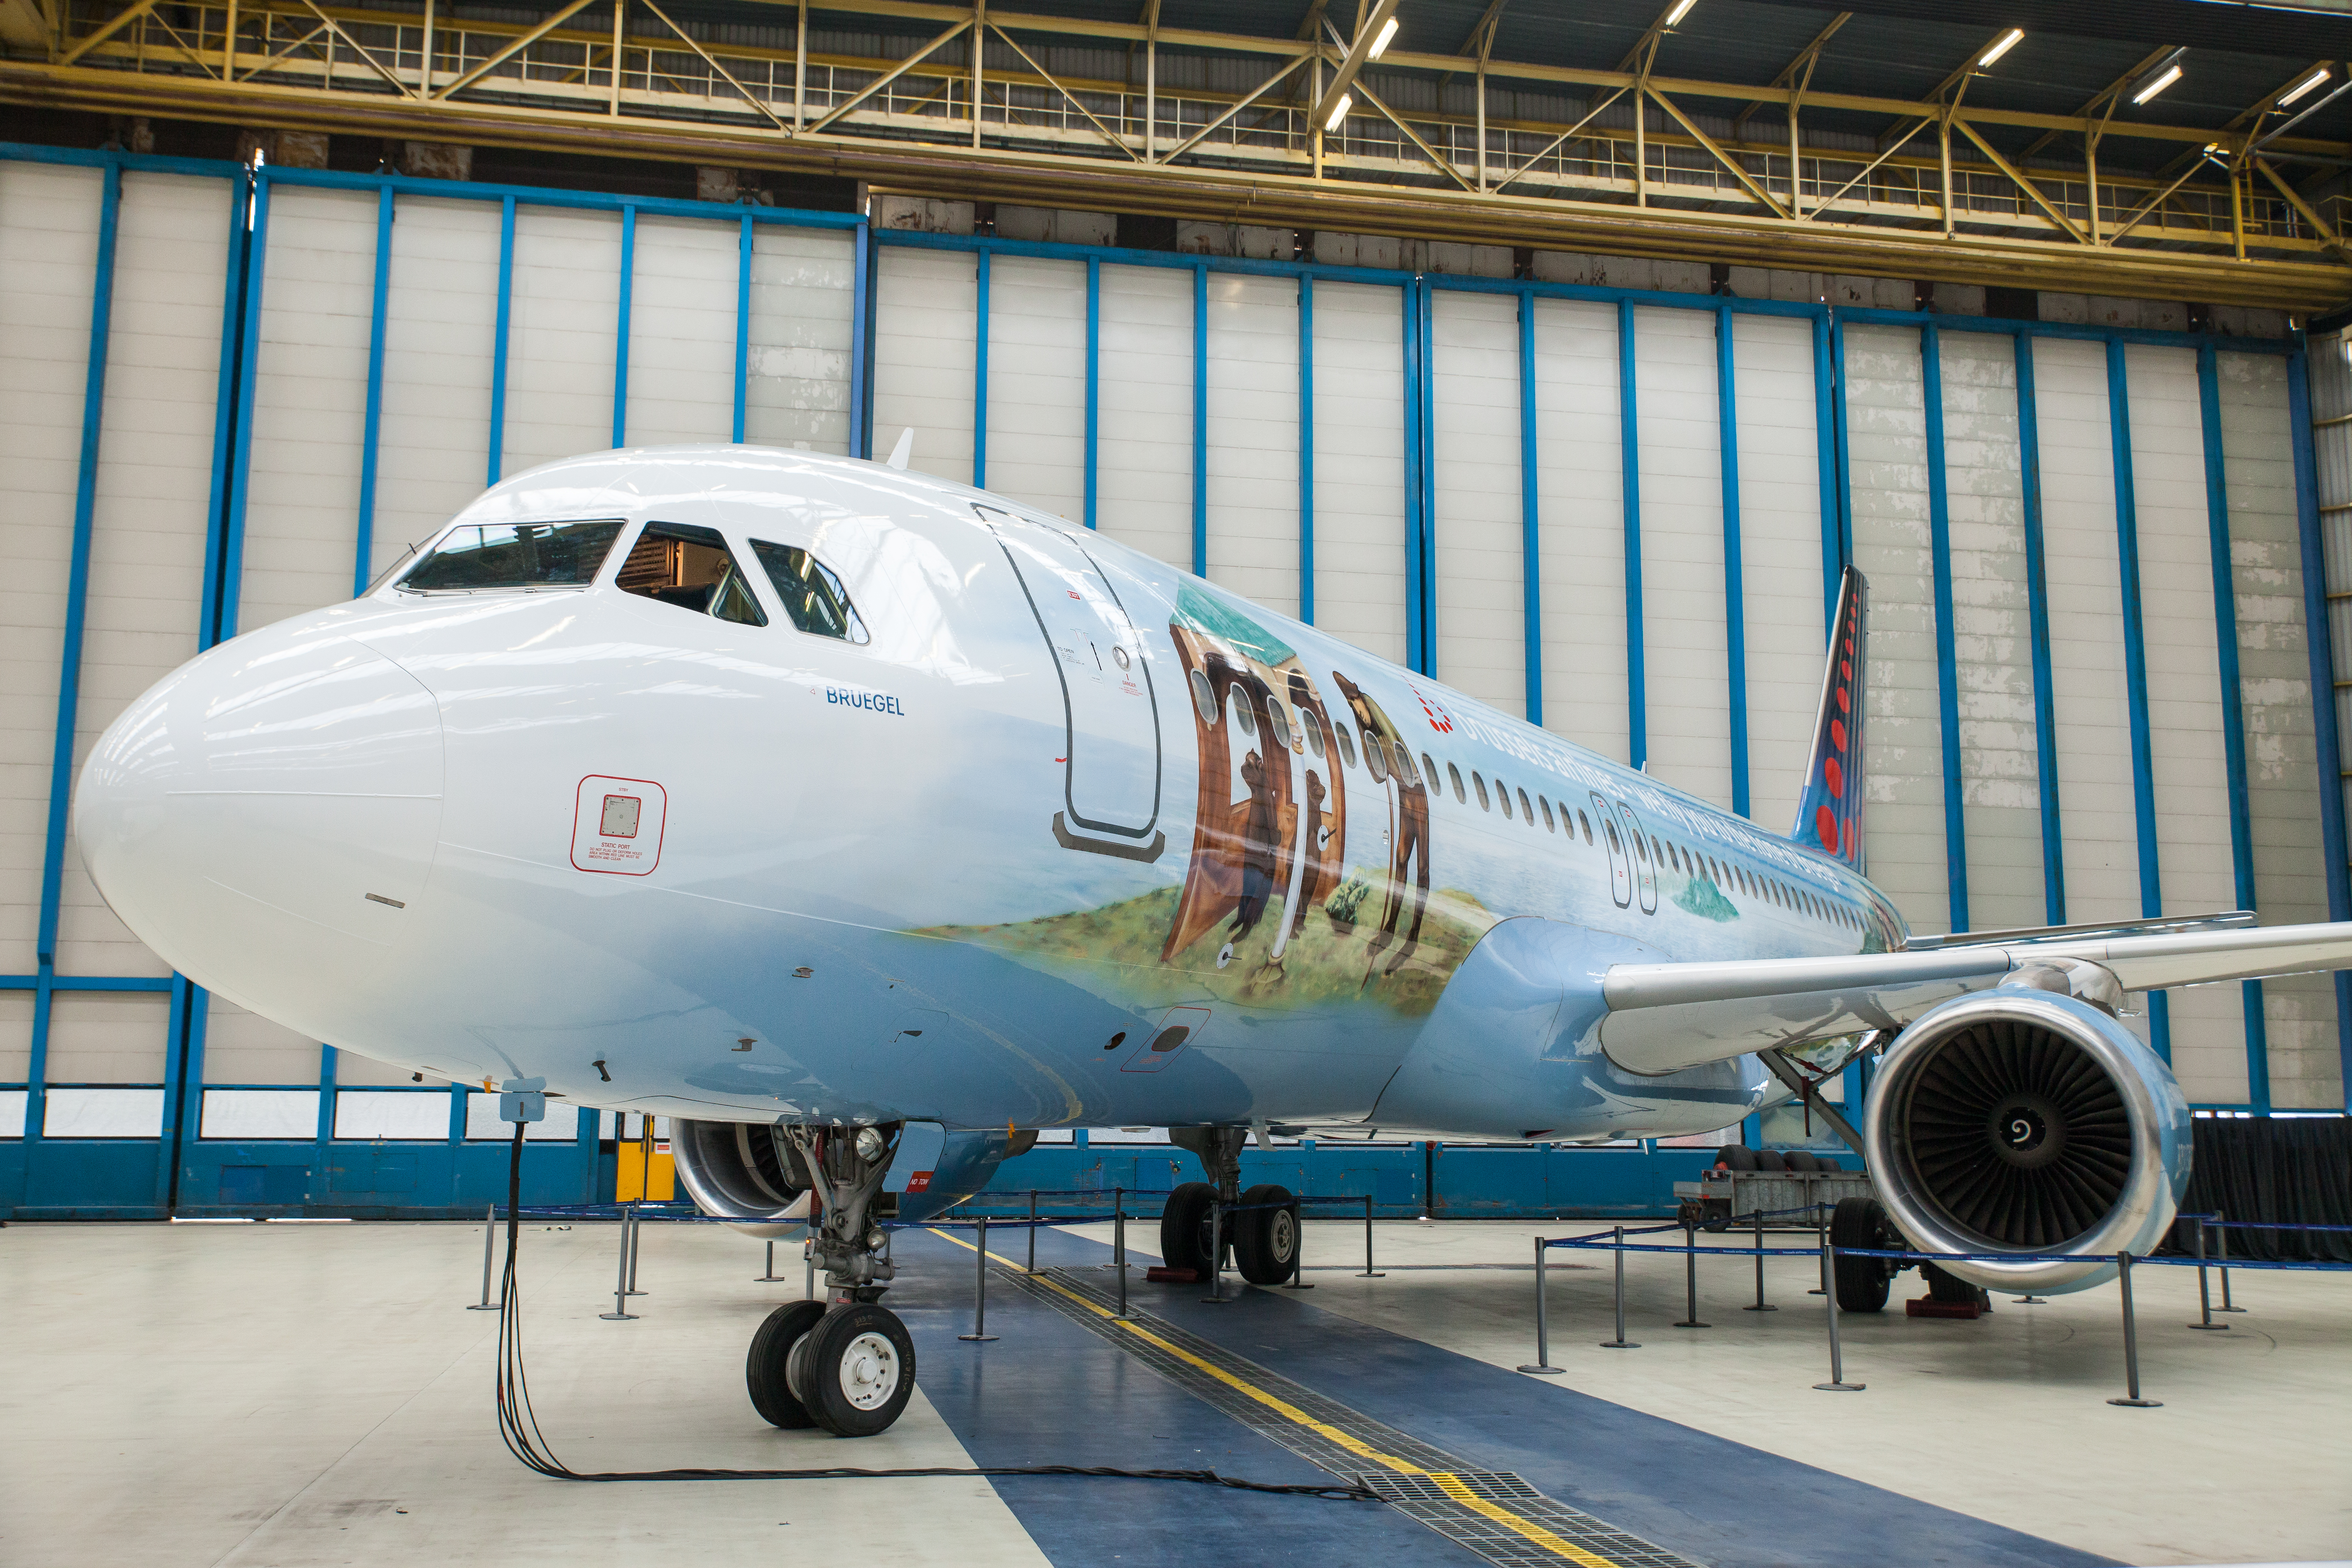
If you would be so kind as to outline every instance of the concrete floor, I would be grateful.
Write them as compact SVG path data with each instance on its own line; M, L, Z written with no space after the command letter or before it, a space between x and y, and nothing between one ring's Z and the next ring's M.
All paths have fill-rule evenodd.
M1139 1562L1114 1534L1052 1528L1020 1488L1124 1487L1116 1510L1199 1511L1199 1489L1134 1483L1019 1483L1001 1490L980 1479L564 1487L528 1474L501 1449L490 1413L495 1314L461 1310L479 1289L480 1230L454 1225L13 1226L0 1235L9 1372L0 1394L0 1561L11 1565L572 1563L650 1546L714 1564L840 1551L848 1529L870 1563L1034 1563ZM1600 1350L1611 1329L1607 1258L1555 1253L1550 1307L1555 1385L2087 1552L2135 1563L2278 1562L2352 1557L2350 1279L2313 1274L2242 1271L2228 1333L2196 1333L2194 1272L2150 1268L2137 1275L2145 1390L2163 1409L2120 1410L2121 1360L2113 1287L1969 1322L1845 1318L1848 1375L1867 1393L1827 1394L1821 1308L1809 1259L1768 1262L1769 1315L1739 1312L1754 1286L1747 1260L1701 1259L1703 1331L1683 1331L1681 1259L1639 1256L1629 1263L1629 1331L1641 1351ZM637 1323L599 1322L611 1302L614 1226L525 1227L523 1295L534 1403L552 1448L572 1468L968 1465L967 1447L920 1391L893 1432L856 1445L768 1429L748 1410L740 1370L750 1330L796 1287L759 1284L761 1246L717 1226L646 1226ZM1320 1311L1503 1368L1532 1358L1528 1237L1590 1227L1482 1222L1378 1226L1384 1280L1360 1280L1361 1229L1318 1223L1307 1237L1313 1292L1271 1303L1306 1326ZM1105 1462L1245 1467L1196 1430L1181 1455L1128 1450L1109 1387L1102 1410L1072 1409ZM1024 1321L992 1300L1007 1338L986 1350L992 1387L1013 1389ZM924 1373L977 1433L967 1367L926 1363ZM943 1248L923 1254L924 1300L968 1289ZM926 1357L953 1354L945 1322L928 1330ZM1413 1540L1395 1560L1455 1561L1436 1550ZM1310 1505L1270 1499L1311 1536ZM1273 1344L1236 1347L1285 1372ZM1158 1560L1187 1561L1181 1539Z

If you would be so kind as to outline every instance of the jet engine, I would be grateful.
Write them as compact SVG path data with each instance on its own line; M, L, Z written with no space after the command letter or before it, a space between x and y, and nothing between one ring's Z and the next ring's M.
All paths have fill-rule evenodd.
M772 1239L795 1230L806 1215L807 1176L782 1129L767 1124L672 1119L671 1147L677 1180L700 1212L756 1237ZM884 1188L883 1216L915 1222L935 1216L985 1187L1002 1161L1034 1145L1035 1131L947 1131L935 1122L911 1121L903 1124Z
M1912 1022L1885 1051L1866 1106L1864 1136L1868 1162L1888 1216L1919 1252L2019 1255L2017 1261L1939 1263L1948 1273L1990 1289L2045 1293L2085 1289L2115 1275L2113 1261L2041 1261L2035 1254L2147 1254L2164 1236L2190 1178L2191 1123L2185 1099L2167 1066L2103 1006L2068 989L2081 978L2054 971L2026 973L2003 986L1943 1003ZM2111 976L2100 989L2119 1000Z

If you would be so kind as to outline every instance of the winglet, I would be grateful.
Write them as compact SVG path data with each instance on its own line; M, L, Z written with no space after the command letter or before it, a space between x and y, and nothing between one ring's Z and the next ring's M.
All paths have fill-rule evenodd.
M1812 748L1790 839L1840 859L1859 870L1864 868L1864 729L1866 688L1867 583L1864 575L1850 564L1843 570Z
M904 429L887 460L887 466L902 471L908 468L911 455L914 433L909 426Z

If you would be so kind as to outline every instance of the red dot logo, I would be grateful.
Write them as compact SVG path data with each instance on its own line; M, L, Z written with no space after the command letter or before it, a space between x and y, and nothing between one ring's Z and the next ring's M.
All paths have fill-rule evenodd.
M1850 699L1848 689L1840 686L1835 694L1836 704L1841 713L1850 711Z
M1832 717L1830 725L1830 734L1833 746L1841 752L1846 749L1847 742L1846 731L1843 720Z
M1826 805L1817 808L1816 820L1817 833L1826 851L1836 855L1839 847L1839 829L1837 817Z
M1844 791L1842 770L1836 757L1831 757L1825 760L1823 770L1824 782L1832 795L1842 798Z

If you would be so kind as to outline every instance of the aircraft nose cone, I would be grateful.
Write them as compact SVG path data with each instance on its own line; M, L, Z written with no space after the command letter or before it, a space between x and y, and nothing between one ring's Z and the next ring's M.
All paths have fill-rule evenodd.
M438 836L443 783L443 727L434 697L399 665L331 627L287 622L212 649L164 679L110 726L85 767L76 800L76 830L87 867L102 895L137 935L184 973L250 1009L320 1037L418 918Z

